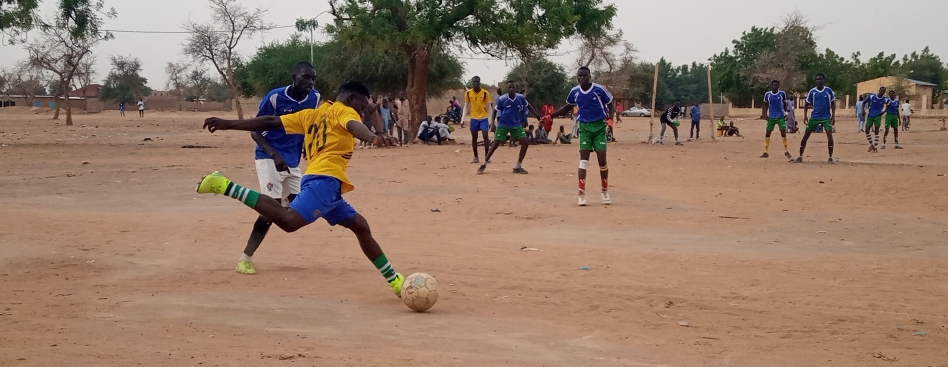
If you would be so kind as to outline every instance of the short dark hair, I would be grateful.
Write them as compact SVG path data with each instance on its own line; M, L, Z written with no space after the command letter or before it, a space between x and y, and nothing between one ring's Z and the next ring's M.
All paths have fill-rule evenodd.
M482 79L478 76L476 75L472 77L472 80L477 79Z
M822 73L818 73L817 72L816 77L823 77L825 80L825 74L821 72Z
M440 122L442 119L442 117L440 116L438 116L434 118L434 122Z
M583 70L590 71L590 68L587 66L580 66L578 70L579 71Z
M507 83L510 84L514 84L517 83L513 80L508 80Z
M353 80L343 83L339 88L339 94L342 95L346 94L351 93L362 95L368 98L370 94L369 90L367 86L361 82Z
M772 80L771 83L771 84L775 83L780 84L780 83L779 81L775 79L776 80Z
M315 70L315 68L310 62L306 61L298 61L294 66L294 72L300 71L305 68L311 68Z

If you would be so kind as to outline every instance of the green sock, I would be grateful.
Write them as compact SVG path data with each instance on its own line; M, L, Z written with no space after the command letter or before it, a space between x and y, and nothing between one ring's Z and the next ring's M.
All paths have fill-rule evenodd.
M372 262L375 266L387 280L390 283L395 280L396 276L396 272L392 266L384 253Z
M241 186L233 182L231 182L225 191L225 195L229 196L238 200L239 200L249 207L254 208L258 200L260 193L250 189Z

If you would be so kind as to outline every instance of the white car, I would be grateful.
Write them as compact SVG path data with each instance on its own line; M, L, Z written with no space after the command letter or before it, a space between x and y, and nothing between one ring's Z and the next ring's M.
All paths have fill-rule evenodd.
M621 112L621 116L626 117L650 117L652 114L651 110L643 107L633 107L625 111Z

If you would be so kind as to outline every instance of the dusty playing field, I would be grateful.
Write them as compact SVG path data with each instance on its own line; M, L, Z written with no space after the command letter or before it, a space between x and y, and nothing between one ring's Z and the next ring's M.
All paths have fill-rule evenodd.
M617 127L618 143L609 146L613 206L598 202L597 171L590 171L590 207L576 207L576 145L532 147L524 164L530 175L511 175L516 149L501 148L486 175L475 175L469 145L357 150L349 171L357 189L346 198L365 215L395 268L404 273L424 271L438 278L442 298L428 314L412 313L394 296L348 232L320 222L289 235L274 227L254 258L260 274L242 276L233 271L256 215L234 199L194 194L200 176L218 168L237 182L256 188L251 138L243 132L202 133L202 114L148 114L146 118L79 114L74 127L56 126L49 115L0 114L0 224L0 366L244 366L265 365L362 366L948 366L948 132L938 131L941 121L915 119L912 131L901 135L905 150L886 149L872 156L851 121L841 121L836 147L839 165L826 164L825 136L811 138L804 165L788 164L776 134L769 159L761 159L763 123L739 122L746 138L703 139L680 146L640 144L648 134L647 119L628 119ZM791 151L795 151L803 134L791 134ZM185 144L210 146L205 149L182 149ZM470 135L462 129L455 135L467 141ZM543 251L520 252L523 245Z

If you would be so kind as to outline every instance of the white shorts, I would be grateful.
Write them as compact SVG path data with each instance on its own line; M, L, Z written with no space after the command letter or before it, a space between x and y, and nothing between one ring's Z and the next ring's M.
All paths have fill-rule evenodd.
M290 167L288 171L282 172L278 171L272 159L256 159L255 164L262 194L278 200L282 200L291 194L299 194L301 185L302 172L299 167Z

